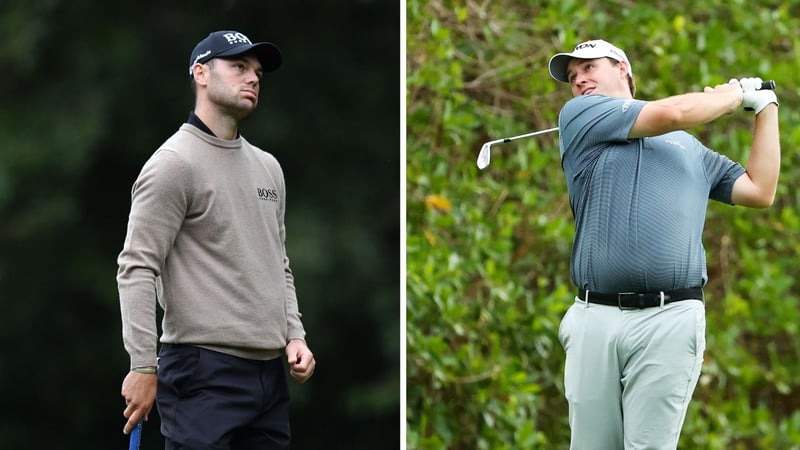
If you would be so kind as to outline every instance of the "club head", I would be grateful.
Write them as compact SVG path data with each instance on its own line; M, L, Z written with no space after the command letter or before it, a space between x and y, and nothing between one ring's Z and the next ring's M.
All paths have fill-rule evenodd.
M482 170L486 168L490 163L490 152L491 144L487 142L482 147L479 153L477 161L477 167Z

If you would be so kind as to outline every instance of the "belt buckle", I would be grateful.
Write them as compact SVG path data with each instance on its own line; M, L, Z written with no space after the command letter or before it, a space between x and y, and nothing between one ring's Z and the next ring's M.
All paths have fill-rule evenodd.
M618 306L620 310L633 310L640 309L640 307L634 306L623 306L622 301L622 296L631 295L636 295L640 296L642 295L635 292L623 292L617 294L618 302Z

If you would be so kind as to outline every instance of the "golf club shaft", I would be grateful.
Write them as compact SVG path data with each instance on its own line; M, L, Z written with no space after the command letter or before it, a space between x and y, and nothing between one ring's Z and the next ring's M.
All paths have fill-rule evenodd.
M499 140L499 142L506 143L517 139L524 138L555 131L559 130L559 128L557 127L552 128L538 131L517 136L511 137L506 138Z

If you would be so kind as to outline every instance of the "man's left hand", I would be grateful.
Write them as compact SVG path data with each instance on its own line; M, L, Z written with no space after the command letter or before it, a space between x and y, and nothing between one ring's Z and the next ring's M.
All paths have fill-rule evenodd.
M293 378L300 383L304 383L313 375L316 364L313 354L307 346L304 340L294 339L287 344L286 349L287 359L290 369L290 373Z

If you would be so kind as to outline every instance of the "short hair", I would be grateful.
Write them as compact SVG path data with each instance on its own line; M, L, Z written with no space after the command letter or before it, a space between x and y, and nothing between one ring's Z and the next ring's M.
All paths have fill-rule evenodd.
M630 92L633 98L635 95L636 86L635 88L635 82L632 76L628 72L627 76L628 84ZM609 57L606 58L611 61L614 66L618 65L620 61L617 60ZM630 64L629 62L626 64Z

